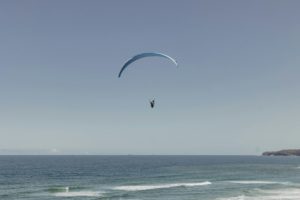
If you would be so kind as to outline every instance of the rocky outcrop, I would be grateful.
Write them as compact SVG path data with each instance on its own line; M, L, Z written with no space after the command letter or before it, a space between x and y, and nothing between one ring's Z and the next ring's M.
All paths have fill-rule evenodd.
M262 155L265 156L300 156L300 149L286 149L288 150L272 151L268 151L263 153Z

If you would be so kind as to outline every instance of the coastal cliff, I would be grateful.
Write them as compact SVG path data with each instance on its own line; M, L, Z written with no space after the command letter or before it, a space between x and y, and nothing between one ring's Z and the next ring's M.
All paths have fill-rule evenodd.
M288 149L286 150L275 151L271 151L263 152L262 156L263 155L264 156L300 156L300 149Z

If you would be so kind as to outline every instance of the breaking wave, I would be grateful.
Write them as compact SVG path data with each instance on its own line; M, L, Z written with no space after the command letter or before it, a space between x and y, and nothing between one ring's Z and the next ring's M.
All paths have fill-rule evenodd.
M300 198L300 189L296 188L289 188L287 189L268 190L262 190L258 193L260 194L250 195L241 195L232 197L222 198L218 198L215 200L299 200Z
M120 186L113 188L116 190L133 191L151 190L158 189L162 189L178 187L188 187L203 186L212 184L211 182L207 181L203 182L193 183L179 183L167 184L149 185L134 185Z
M54 196L59 197L101 197L103 194L103 192L94 191L84 190L78 191L79 187L74 190L78 190L76 191L70 191L70 189L74 189L75 188L65 187L58 187L56 188L52 188L48 190L49 192L53 193Z
M271 181L267 181L251 180L243 180L239 181L229 181L227 182L238 184L281 184L286 185L290 183L288 182L281 182Z
M103 193L102 192L90 191L75 191L73 192L62 192L54 193L54 196L59 197L101 197Z

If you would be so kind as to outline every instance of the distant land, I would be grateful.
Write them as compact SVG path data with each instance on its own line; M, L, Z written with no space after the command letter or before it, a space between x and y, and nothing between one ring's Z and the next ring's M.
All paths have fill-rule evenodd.
M287 149L285 150L275 151L271 151L263 152L263 154L261 155L266 156L300 156L300 149Z

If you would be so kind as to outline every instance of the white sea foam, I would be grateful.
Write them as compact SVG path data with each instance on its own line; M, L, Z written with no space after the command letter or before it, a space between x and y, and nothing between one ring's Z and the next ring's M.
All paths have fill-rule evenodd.
M223 198L219 198L216 200L246 200L246 197L244 195L240 195L240 196L233 197Z
M243 195L231 197L223 198L217 198L217 200L299 200L300 198L300 189L298 188L287 188L289 189L285 189L267 190L260 190L259 194L256 194L252 196L247 196Z
M281 184L286 185L290 183L288 182L283 182L269 181L253 180L240 180L238 181L229 181L227 182L238 184Z
M133 191L151 190L158 189L162 189L178 187L189 187L202 186L209 185L212 183L208 181L204 181L206 182L190 183L177 183L167 184L149 185L134 185L120 186L113 188L116 190Z
M65 191L67 192L59 192L54 194L54 196L59 197L101 197L103 193L102 192L90 191L75 191L71 192Z

